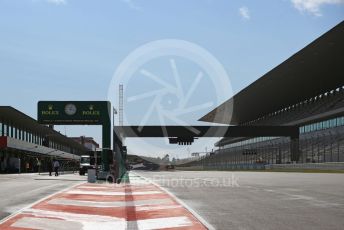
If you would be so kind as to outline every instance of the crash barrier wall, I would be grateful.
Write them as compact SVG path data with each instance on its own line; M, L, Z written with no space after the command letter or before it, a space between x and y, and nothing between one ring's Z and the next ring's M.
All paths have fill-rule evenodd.
M121 153L116 153L116 161L118 165L117 170L118 170L117 175L118 175L117 179L116 179L118 183L122 182L126 182L124 181L127 177L127 172L126 165Z
M240 164L230 164L225 162L223 163L218 163L203 165L196 166L184 167L179 166L175 169L184 170L261 170L265 169L265 165L261 164L244 164L246 163Z
M275 169L280 170L344 170L344 162L330 162L328 163L308 163L286 164L265 164L267 165L259 164L228 164L224 163L220 164L213 164L193 166L177 166L176 169L181 170L271 170Z
M328 163L308 163L288 164L275 164L265 165L265 168L268 169L307 169L326 170L344 170L344 162L330 162Z

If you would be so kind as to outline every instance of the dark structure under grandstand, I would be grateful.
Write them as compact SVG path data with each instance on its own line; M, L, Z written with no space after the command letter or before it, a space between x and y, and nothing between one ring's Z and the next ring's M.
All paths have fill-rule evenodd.
M278 137L267 137L245 138L241 137L221 139L216 145L219 149L210 156L203 157L201 160L186 164L189 166L193 165L212 166L218 167L225 165L230 168L244 165L249 167L270 164L306 163L344 162L344 22L342 22L329 31L251 84L224 103L200 119L202 121L244 126L275 125L295 125L299 127L300 133L299 159L294 163L290 153L290 138ZM228 108L232 108L232 114L228 114Z
M54 159L59 160L62 166L61 170L68 170L76 166L80 158L80 155L84 154L87 150L84 146L54 130L50 127L39 124L37 121L21 112L9 106L0 106L0 164L1 162L0 172L10 173L13 172L27 172L48 171L48 164Z

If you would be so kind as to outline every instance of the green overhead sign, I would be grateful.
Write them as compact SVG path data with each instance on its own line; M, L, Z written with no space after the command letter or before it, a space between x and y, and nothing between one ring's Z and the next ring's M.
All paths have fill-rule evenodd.
M39 123L44 124L48 124L63 125L67 124L76 125L78 124L83 125L101 125L109 121L110 117L111 110L111 106L110 102L104 101L39 101L38 104L38 119Z
M109 161L108 157L107 152L111 147L111 103L107 101L38 101L38 107L37 116L39 124L64 125L102 125L102 145L103 149L102 154L102 164L105 171L109 171Z

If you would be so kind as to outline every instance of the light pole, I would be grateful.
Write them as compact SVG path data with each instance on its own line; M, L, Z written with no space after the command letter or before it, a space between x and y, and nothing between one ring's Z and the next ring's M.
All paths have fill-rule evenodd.
M119 114L118 113L115 107L113 107L113 128L115 125L115 115Z
M19 156L18 161L18 165L19 163L18 170L19 175L21 172L21 160Z

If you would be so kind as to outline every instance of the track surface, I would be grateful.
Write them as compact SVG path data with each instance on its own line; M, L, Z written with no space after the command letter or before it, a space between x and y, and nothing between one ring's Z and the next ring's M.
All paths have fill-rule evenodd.
M218 172L214 171L202 172L181 171L171 172L142 172L135 172L154 181L170 191L199 214L217 229L257 229L286 230L305 229L343 229L344 223L344 174L297 173L265 172Z
M205 230L207 229L199 220L171 195L156 185L151 183L140 177L135 175L129 175L130 183L117 185L112 184L100 183L92 184L84 182L80 184L64 190L45 198L7 218L0 223L0 229L7 230L32 229L48 230L52 229L57 230L88 230L99 229L103 230L124 229L139 230L162 229L171 230L175 229L182 230Z
M136 184L143 180L139 176L150 179L171 192L184 203L216 228L225 230L232 229L294 229L343 229L344 223L344 174L253 172L187 172L183 171L169 172L151 172L135 171L130 178L136 177ZM153 211L153 216L143 216L146 211L152 208L143 201L139 201L141 195L133 192L145 192L154 190L163 194L151 194L142 200L153 199L148 202L157 209L162 205L182 209L183 215L179 213L173 216L186 216L189 220L181 218L176 220L183 224L192 222L199 227L186 229L199 229L204 227L180 203L152 184L145 188L126 187L107 190L106 186L95 188L79 187L86 190L80 193L94 193L119 192L128 193L122 203L105 197L101 194L61 194L61 190L71 186L83 186L78 184L85 182L86 178L75 175L63 175L59 177L51 177L44 175L21 174L23 175L0 175L0 201L1 219L36 201L54 193L59 192L53 199L44 200L23 212L26 215L45 216L46 212L34 213L33 209L44 210L72 206L80 206L77 211L85 214L85 207L89 206L88 210L94 211L94 215L102 214L98 206L100 201L104 209L111 208L111 214L130 221L122 222L118 229L140 229L137 220L138 218L145 219L161 217L161 211ZM85 222L80 222L84 224L66 225L71 229L85 229ZM27 217L24 221L18 222L18 226L26 226L34 223ZM135 212L120 207L133 206L130 200L136 200L135 206L141 206L135 208ZM141 229L145 229L151 222L141 222ZM49 218L62 219L55 213L51 212ZM45 220L40 219L33 224L45 225ZM50 221L49 226L54 223L58 226L62 226L59 221ZM98 195L102 195L101 200L89 200ZM87 229L100 229L90 223ZM113 213L114 207L111 206L117 206L119 213ZM68 216L69 220L75 220L76 216ZM81 215L77 217L85 220ZM164 203L169 198L168 204ZM157 221L165 223L169 221Z
M82 177L78 175L69 174L61 175L57 177L53 176L49 177L46 173L41 175L35 174L4 174L0 175L0 220L13 213L40 199L66 188L86 180L85 176Z

